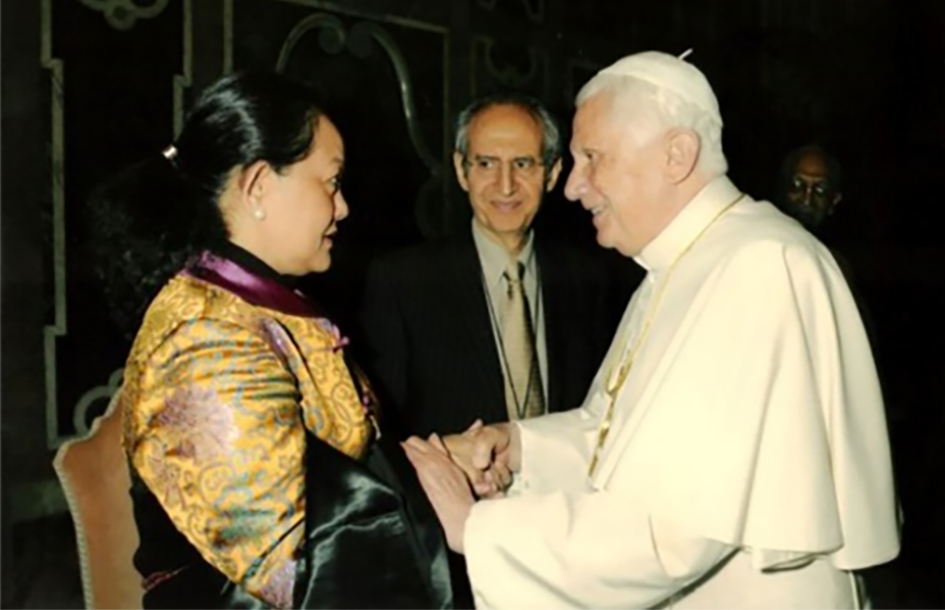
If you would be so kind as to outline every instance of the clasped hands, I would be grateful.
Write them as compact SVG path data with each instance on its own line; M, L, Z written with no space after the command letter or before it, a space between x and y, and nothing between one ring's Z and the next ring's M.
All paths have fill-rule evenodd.
M459 553L464 552L463 537L466 521L477 498L493 498L502 495L512 481L512 473L519 471L520 453L517 427L510 424L484 425L478 420L464 433L440 437L434 433L426 440L413 436L402 444L408 458L416 470L419 481L437 515L451 549Z

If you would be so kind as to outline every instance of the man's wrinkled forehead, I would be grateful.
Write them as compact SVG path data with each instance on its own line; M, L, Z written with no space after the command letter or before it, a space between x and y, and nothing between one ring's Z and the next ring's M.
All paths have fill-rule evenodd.
M829 166L826 158L823 154L813 151L804 154L798 160L794 169L795 175L811 180L827 180L831 179Z
M612 94L608 92L600 92L586 100L577 107L573 121L572 137L571 141L572 149L576 145L587 145L602 140L605 136L613 131L617 126L614 120L613 111Z
M523 109L510 105L496 105L483 110L469 122L469 140L470 152L485 152L496 147L511 148L540 153L542 141L542 132L541 123L533 116Z
M588 98L578 108L575 118L573 143L576 139L588 147L617 149L627 146L643 146L655 140L664 130L653 106L635 97L630 104L619 92L604 90Z

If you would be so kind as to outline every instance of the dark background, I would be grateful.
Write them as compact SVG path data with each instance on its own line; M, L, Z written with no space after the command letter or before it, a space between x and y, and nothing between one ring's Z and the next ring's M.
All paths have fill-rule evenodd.
M123 364L128 345L112 327L101 291L89 274L81 205L94 184L119 168L167 146L192 94L224 72L251 66L277 68L321 87L346 138L349 160L345 191L353 212L344 224L332 270L309 286L343 324L350 324L359 299L363 267L374 254L468 226L468 205L456 186L449 160L452 116L473 96L497 89L516 89L540 96L569 125L574 93L596 70L626 54L653 48L677 54L694 47L690 61L704 70L718 93L726 126L724 138L733 180L756 198L772 198L781 158L793 147L817 140L834 152L844 168L844 197L829 241L848 259L876 329L875 346L887 400L899 486L906 517L904 555L877 577L886 603L902 607L942 605L942 542L943 404L938 384L945 360L941 349L942 253L939 181L945 157L945 4L939 0L352 0L334 3L311 0L4 0L2 8L2 271L2 361L3 607L77 607L78 578L71 524L50 465L55 447L103 409L110 375ZM563 238L591 245L591 226L584 213L564 200L558 187L538 220ZM78 405L88 405L85 417L75 415Z

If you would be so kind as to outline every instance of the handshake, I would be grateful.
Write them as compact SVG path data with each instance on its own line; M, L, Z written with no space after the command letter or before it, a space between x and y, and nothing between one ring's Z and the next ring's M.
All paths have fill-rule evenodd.
M402 444L407 456L417 473L419 481L438 517L451 550L463 553L463 533L466 521L476 498L494 498L502 495L512 482L512 475L520 470L521 454L519 430L516 425L506 423L486 426L478 420L464 432L441 438L434 433L426 440L413 436Z

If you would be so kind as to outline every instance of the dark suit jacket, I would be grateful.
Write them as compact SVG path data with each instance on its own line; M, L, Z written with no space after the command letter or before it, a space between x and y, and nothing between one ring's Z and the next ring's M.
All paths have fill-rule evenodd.
M450 433L462 431L478 417L489 423L507 420L503 375L481 277L481 265L470 231L449 241L427 243L376 259L369 270L361 322L368 349L362 356L388 412L393 408L402 426L408 434ZM611 340L632 288L632 278L615 278L606 265L571 245L542 240L536 232L535 246L541 285L542 315L546 339L549 412L562 411L580 406Z

